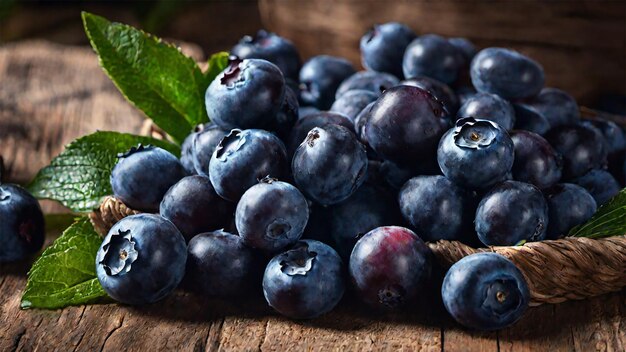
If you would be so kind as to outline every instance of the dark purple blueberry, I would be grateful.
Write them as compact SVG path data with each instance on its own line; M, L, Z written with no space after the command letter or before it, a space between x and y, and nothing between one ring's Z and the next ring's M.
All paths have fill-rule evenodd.
M354 194L344 201L333 206L329 207L329 219L330 223L329 230L335 243L335 247L342 258L349 259L352 250L358 239L370 231L378 227L393 225L399 223L399 210L396 202L393 196L381 188L366 183L357 190Z
M15 261L23 259L37 252L42 248L45 237L45 223L43 213L37 200L27 191L18 185L10 184L0 184L0 263Z
M200 233L212 231L227 227L233 217L235 205L232 203L221 198L215 191L209 178L204 176L197 175L185 177L169 189L165 195L160 205L160 215L174 224L188 241L194 236Z
M259 270L260 262L251 248L244 245L241 237L221 230L198 234L189 241L185 279L188 286L194 291L204 295L224 297L242 296L247 295L256 289L260 283L261 270Z
M515 149L515 154L512 172L513 179L532 184L541 189L551 187L559 181L561 177L561 158L544 138L537 134L527 131L517 130L510 133Z
M477 253L465 257L453 265L449 270L444 279L441 292L445 308L457 322L469 328L481 330L498 330L512 325L521 317L528 307L530 299L530 294L528 286L520 270L509 260L500 254L492 253Z
M360 71L345 79L338 88L336 94L336 99L338 99L349 91L356 90L365 90L375 94L378 96L388 89L397 85L398 85L399 81L396 77L390 74L370 71Z
M530 58L510 49L492 47L480 51L473 59L470 72L473 85L480 92L496 94L506 99L519 99L531 97L539 93L543 86L545 81L543 68L540 64Z
M459 107L458 98L452 89L447 85L430 77L422 76L417 76L400 82L401 85L405 85L417 87L427 91L433 95L437 99L442 102L449 115L454 116Z
M309 132L306 138L296 151L292 161L292 172L296 183L307 197L323 205L335 204L346 199L356 191L364 181L367 170L368 161L365 148L358 140L353 132L342 126L330 124L320 127L316 127Z
M300 93L300 100L306 105L311 105L322 110L326 110L330 108L335 98L336 91L341 83L356 72L351 63L345 59L326 55L319 55L308 60L303 66L299 75L299 79L301 88Z
M472 189L486 189L498 182L504 180L512 167L514 159L514 145L506 131L496 123L488 120L476 120L472 118L464 118L458 120L455 127L449 130L441 139L437 153L437 160L444 175L452 181L464 187Z
M157 215L149 214L140 214L127 217L121 220L112 227L103 241L97 253L96 260L96 272L99 282L108 295L115 300L122 303L135 305L152 303L161 300L171 293L179 284L184 276L187 257L187 247L184 238L175 226L170 222Z
M410 43L405 52L402 63L403 72L405 78L412 78L418 76L425 76L433 78L446 84L450 84L456 81L460 70L464 63L463 53L446 39L440 36L432 34L427 34L418 37Z
M582 176L573 180L572 182L586 189L594 198L598 206L601 206L605 204L612 198L618 194L622 188L619 183L608 171L599 169L593 169Z
M312 319L330 311L340 302L345 290L344 268L340 257L331 247L321 242L310 240L303 240L298 242L290 249L274 257L267 266L263 278L263 289L265 298L269 305L281 314L293 319Z
M278 135L284 142L290 134L293 127L299 118L299 104L297 95L291 88L287 87L285 91L285 98L281 107L274 120L267 128L268 130L273 132Z
M443 176L437 175L433 176L420 176L410 179L401 189L398 198L400 209L405 220L409 222L425 241L450 240L464 241L463 235L467 227L471 225L473 218L467 208L469 204L466 192Z
M140 146L131 148L128 152L118 154L118 161L111 173L110 180L114 196L132 209L147 212L158 212L160 202L170 187L186 176L186 171L176 156L161 148L150 146Z
M211 159L209 176L216 192L223 198L232 201L237 201L246 190L256 184L263 178L268 176L276 178L281 178L288 168L287 154L284 145L280 139L271 133L261 130L240 130L234 129L220 141Z
M470 117L487 120L495 122L505 129L510 131L513 127L515 122L515 112L513 106L507 101L494 94L484 93L478 93L467 99L457 112L457 118Z
M344 94L334 102L329 111L345 115L354 121L357 115L369 104L377 100L378 95L369 91L363 90L351 90Z
M392 226L387 226L374 229L358 240L350 256L349 271L358 297L371 306L382 310L395 309L415 301L418 296L424 292L426 283L430 276L432 265L432 255L427 245L414 233L410 230L402 227Z
M263 30L259 30L255 36L244 36L231 50L231 54L243 59L263 59L273 63L280 69L285 77L295 81L297 81L301 63L299 54L295 46L288 40L273 33Z
M299 119L292 130L287 143L288 155L292 156L296 150L306 137L309 131L316 127L321 127L328 124L334 124L343 126L354 132L354 124L348 117L342 114L333 112L321 111L316 113L312 113Z
M206 90L205 101L207 113L212 122L224 130L237 129L265 128L272 124L283 103L285 94L285 80L279 68L270 62L262 59L249 59L241 60L235 57L229 64L213 81Z
M577 125L560 126L552 129L546 134L545 138L563 158L563 179L570 180L582 176L590 170L597 168L601 168L607 163L607 153L603 138L597 130L577 124Z
M288 183L266 178L246 191L241 198L237 206L235 215L236 225L239 235L247 246L271 253L275 253L282 250L298 241L304 232L309 216L307 201L298 189Z
M369 120L365 127L365 138L369 146L382 158L393 161L399 164L410 166L434 154L439 140L447 128L446 119L447 115L443 104L426 91L416 87L408 86L397 86L384 92L371 108Z
M548 227L547 239L557 239L567 235L572 228L588 221L596 211L597 207L596 202L592 196L588 191L578 185L567 183L558 184L546 190L545 194L548 204L550 221Z
M379 25L376 25L363 36L360 41L361 59L363 66L369 70L380 72L386 72L394 75L397 77L402 77L402 61L406 48L416 36L414 32L406 25L396 22L391 22Z
M574 124L578 122L580 118L579 108L575 99L567 93L561 90L554 88L544 88L537 96L524 102L533 108L547 119L552 129L553 128L559 126Z
M513 106L515 113L515 124L514 128L518 130L525 130L536 133L540 135L545 135L549 131L551 126L546 117L530 106L522 103L514 103Z
M194 133L192 142L191 151L194 168L196 173L200 175L208 176L209 172L209 167L211 159L216 147L228 132L221 129L215 124L203 125L197 127L198 132Z
M541 191L533 185L516 181L505 181L495 186L482 198L476 212L475 229L481 242L488 246L512 246L525 242L540 241L545 238L548 225L548 207Z
M614 122L610 121L598 120L586 120L581 122L584 126L592 126L598 129L601 133L604 138L607 150L609 154L617 152L626 149L626 139L624 135L624 131Z

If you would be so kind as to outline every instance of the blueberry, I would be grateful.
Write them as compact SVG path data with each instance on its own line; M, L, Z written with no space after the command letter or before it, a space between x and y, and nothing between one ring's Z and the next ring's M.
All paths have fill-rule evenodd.
M394 226L387 226L374 229L358 240L350 256L349 271L358 297L368 304L375 308L383 309L393 309L398 308L415 300L419 294L423 293L425 284L430 276L432 264L431 253L426 244L414 233L406 228Z
M586 189L594 198L598 206L601 206L605 204L612 198L620 192L621 187L618 181L607 171L599 169L593 169L582 176L573 180L572 182Z
M384 178L386 182L392 189L396 190L400 190L407 181L415 176L419 173L416 168L402 167L388 160L382 162L380 171Z
M359 71L344 80L338 88L336 94L336 99L338 99L345 94L353 90L365 90L375 94L378 96L386 90L394 86L398 85L399 81L396 77L390 74L370 71Z
M335 101L331 107L330 111L340 113L347 116L353 121L360 112L369 104L377 100L378 95L369 91L363 90L352 90L347 92Z
M404 76L410 78L422 75L433 78L447 84L451 84L457 80L458 74L463 65L464 61L463 54L457 47L453 45L446 39L440 36L432 34L427 34L419 37L412 41L406 49L403 59L402 65Z
M550 129L550 124L545 116L532 107L522 103L514 103L513 106L515 113L515 124L514 128L520 130L525 130L536 133L540 135L545 135Z
M479 119L489 120L495 122L503 128L510 131L513 127L515 122L515 111L512 105L507 101L494 94L484 93L477 93L466 100L457 113L457 118L472 117Z
M360 41L361 59L363 66L369 70L380 72L386 72L394 75L398 77L402 77L402 61L404 53L407 47L416 36L410 28L403 24L395 22L390 22L380 25L376 25L363 36Z
M344 200L354 193L363 182L367 171L368 160L365 148L351 131L342 126L330 124L321 127L317 127L311 130L304 141L295 152L292 162L292 172L296 183L306 196L322 205L328 205L335 204Z
M188 135L184 140L181 146L181 154L180 161L183 167L188 174L192 175L197 173L194 166L193 151L193 141L196 135L204 127L201 125L197 125L193 132Z
M216 124L210 124L197 127L198 132L194 133L191 147L192 159L194 167L196 173L200 175L208 176L209 172L209 165L215 149L221 140L228 132L221 129Z
M478 92L471 86L462 86L458 88L456 88L456 93L459 103L459 105L463 105L468 99L474 96Z
M320 111L320 110L314 107L310 106L302 106L304 107L300 107L298 111L298 118L300 119L308 115L321 112Z
M399 213L395 199L388 193L379 187L366 183L357 190L354 194L344 201L333 206L329 207L329 230L335 243L335 247L343 259L348 259L353 248L359 238L370 231L378 227L392 225L398 223Z
M344 59L336 57L324 55L319 55L308 60L303 66L300 72L299 77L301 87L300 96L300 100L306 105L311 105L319 109L324 110L329 109L335 99L335 95L338 88L341 83L356 72L351 63Z
M364 130L365 126L369 120L371 116L370 112L372 108L376 101L372 101L359 112L354 119L354 127L357 136L361 142L367 146L367 141L365 137Z
M247 189L258 183L259 180L267 176L281 178L288 167L287 156L284 144L274 135L264 130L240 130L234 129L220 141L213 154L209 167L209 176L215 190L222 198L232 201L237 201Z
M113 226L103 241L97 253L96 262L96 273L100 283L109 296L117 301L127 304L140 304L153 303L166 297L176 288L183 278L187 256L187 248L184 238L173 224L159 216L150 214L140 214L124 218Z
M268 130L272 131L284 141L287 139L290 134L293 127L299 118L299 106L297 94L290 88L286 86L285 94L285 98L278 113L272 123L268 126Z
M527 241L540 241L545 238L548 224L548 207L541 191L531 184L515 181L504 181L487 192L480 202L476 212L475 229L481 242L488 246L511 246Z
M260 282L260 273L258 269L259 261L251 249L243 244L241 237L221 230L198 234L189 241L188 248L188 256L186 268L186 283L195 291L210 296L230 297L247 295L251 291L253 291Z
M514 159L514 145L506 131L496 123L486 120L476 120L472 118L464 118L458 120L455 127L449 130L441 139L437 153L437 160L444 175L452 181L464 187L475 189L485 189L498 182L504 180L511 169Z
M597 207L596 202L590 193L583 188L577 185L569 183L564 183L553 186L544 192L548 203L550 221L547 234L547 239L556 239L562 236L567 235L574 226L582 224L589 220L596 211Z
M624 135L624 132L615 122L602 120L586 120L581 123L586 126L592 126L598 129L601 133L605 141L606 147L608 153L614 153L626 149L626 139Z
M341 113L321 111L316 113L312 113L299 119L292 130L287 143L288 149L288 155L292 156L295 152L295 151L304 140L309 132L311 130L316 127L321 127L328 124L334 124L343 126L354 132L354 123L346 116Z
M521 131L512 131L510 135L513 142L515 150L515 156L512 171L512 175L515 180L530 183L541 189L545 189L557 183L561 177L561 158L544 138L539 135L532 132L519 130Z
M408 86L397 86L384 92L371 109L369 120L365 127L365 135L368 145L382 158L404 165L411 166L429 156L434 154L439 140L447 128L446 113L443 104L426 91L416 87Z
M445 308L457 322L467 327L480 330L495 330L504 328L513 324L522 316L529 304L530 294L528 286L521 272L512 262L501 255L494 253L477 253L465 257L453 265L447 273L444 279L441 292Z
M417 87L427 91L433 95L437 99L442 102L448 114L453 115L455 114L459 107L458 98L452 89L447 85L435 79L424 76L417 76L400 82L401 85L405 85Z
M422 238L428 241L447 240L463 240L462 235L466 227L470 226L473 218L466 208L468 204L466 192L443 176L420 176L410 179L401 189L398 198L402 215L420 234Z
M273 33L263 30L259 30L255 36L244 36L231 50L231 54L243 59L263 59L273 63L279 68L285 77L297 81L301 63L299 54L295 46L288 40Z
M345 290L345 286L342 261L338 254L326 244L312 240L303 240L296 243L293 248L274 257L267 266L263 278L263 289L265 298L269 305L281 314L293 319L311 319L331 311L340 302Z
M575 99L567 93L561 90L554 88L544 88L537 96L527 101L526 103L547 119L552 128L565 125L574 124L578 122L580 118L579 108Z
M10 184L0 184L0 263L20 260L39 251L43 245L45 237L45 225L43 213L37 200L27 191L18 185Z
M236 226L243 243L251 247L260 249L267 252L274 253L292 245L300 239L304 231L309 217L307 201L297 188L287 183L266 177L259 183L246 191L237 205L235 216Z
M472 82L475 88L481 92L496 94L506 99L518 99L530 97L538 94L543 87L545 81L543 68L539 63L515 51L503 48L494 48L482 49L472 60L470 73Z
M207 113L211 121L224 130L237 129L265 128L273 123L283 103L286 87L284 78L279 68L268 61L259 59L249 59L241 60L234 57L226 68L211 83L207 89L205 99Z
M132 209L147 212L157 212L162 198L170 187L186 176L185 169L177 158L166 150L157 147L140 145L132 148L128 152L118 154L118 161L111 173L110 180L114 196Z
M582 176L590 170L596 168L601 168L606 164L607 158L606 146L600 132L589 127L576 124L578 125L569 125L551 129L545 137L555 150L563 156L563 179L570 180Z
M160 215L174 224L188 241L194 236L200 233L211 231L227 227L233 215L235 206L234 204L223 199L216 193L208 177L196 175L183 178L168 190L163 199L160 205Z
M449 43L456 47L461 53L465 61L468 65L474 57L478 52L476 48L473 43L471 43L468 39L464 38L457 37L457 38L448 38Z

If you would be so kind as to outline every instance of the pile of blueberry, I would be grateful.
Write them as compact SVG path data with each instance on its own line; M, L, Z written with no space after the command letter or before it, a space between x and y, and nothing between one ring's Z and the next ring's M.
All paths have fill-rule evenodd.
M599 206L618 193L624 181L624 131L613 122L581 120L576 100L557 88L544 88L544 72L539 63L513 50L493 47L478 51L467 39L427 35L417 36L406 26L395 22L376 26L361 38L362 72L345 59L324 55L314 57L302 64L294 44L275 34L261 31L254 37L245 37L232 49L229 63L206 90L206 108L212 123L199 126L184 140L181 159L160 148L140 145L121 155L110 177L115 198L144 214L127 217L114 225L102 243L96 259L98 279L111 298L126 304L147 304L162 299L181 284L206 296L232 297L262 289L266 300L277 312L294 319L311 319L334 309L347 289L375 310L395 310L412 304L423 294L436 264L425 241L456 240L472 246L515 245L563 236L574 226L588 220ZM516 322L529 304L529 289L520 271L507 259L492 252L468 256L451 267L440 288L446 310L461 324L478 329L498 329ZM0 187L0 211L6 193Z

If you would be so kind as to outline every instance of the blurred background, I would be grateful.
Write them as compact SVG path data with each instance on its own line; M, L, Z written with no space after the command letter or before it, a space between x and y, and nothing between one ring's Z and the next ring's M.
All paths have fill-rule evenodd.
M507 1L345 0L302 1L298 0L148 1L43 1L0 0L0 43L37 39L72 45L87 45L79 14L83 9L109 19L133 25L166 38L197 44L206 55L222 50L229 50L243 35L255 33L260 28L269 29L293 41L299 49L303 59L319 54L344 56L360 67L358 41L365 31L374 24L393 20L406 23L419 34L429 33L466 37L480 47L495 46L511 47L528 55L542 63L546 71L547 85L564 89L577 98L582 105L599 107L623 104L626 93L626 1Z

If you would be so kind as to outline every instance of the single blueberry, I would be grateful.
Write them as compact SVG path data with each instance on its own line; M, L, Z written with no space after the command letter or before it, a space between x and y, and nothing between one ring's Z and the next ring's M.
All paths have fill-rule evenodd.
M470 73L472 82L475 88L480 92L496 94L506 99L518 99L531 97L539 93L543 87L545 79L543 69L541 65L528 57L509 49L493 47L481 50L472 60Z
M457 322L467 327L480 330L495 330L507 327L515 323L522 315L528 307L530 296L529 288L521 272L512 262L501 255L494 253L478 253L467 256L460 260L451 267L444 278L441 292L444 305L446 309Z
M515 124L514 128L520 130L526 130L541 135L545 135L550 130L551 126L546 117L530 105L519 103L512 103L515 113Z
M351 90L344 94L334 102L329 111L342 114L354 121L358 114L367 106L371 103L377 100L378 96L376 94L366 90Z
M365 148L357 139L353 132L342 126L330 124L321 127L317 127L311 130L305 139L295 152L292 162L292 172L296 183L307 197L323 205L335 204L346 199L358 189L365 179L368 163L367 154Z
M209 172L209 165L215 149L221 140L228 132L221 129L216 124L209 124L207 125L201 125L197 127L198 132L194 133L191 145L192 162L196 173L200 175L208 176Z
M570 180L579 177L583 175L592 169L604 167L607 161L607 155L606 146L600 131L590 127L578 124L574 125L561 126L550 130L545 137L555 150L562 155L563 161L563 179Z
M287 156L284 144L274 135L264 130L240 130L234 129L220 141L213 154L209 167L209 176L215 190L222 198L232 201L237 201L246 190L256 184L261 179L267 176L278 178L282 177L288 167Z
M207 113L212 122L225 130L236 129L266 128L273 123L283 103L285 94L285 80L279 68L270 62L262 59L247 59L243 60L233 57L226 68L213 80L207 89L205 99Z
M343 81L337 90L336 95L337 100L347 93L353 90L366 90L378 96L388 89L397 85L398 85L399 81L396 77L390 74L370 71L359 71L354 74Z
M131 148L128 152L118 154L118 161L111 173L110 180L114 196L132 209L147 212L158 212L160 202L170 187L186 176L185 170L178 158L164 149L151 146L140 146Z
M371 306L382 310L399 308L414 301L425 289L425 285L430 276L432 268L432 254L426 244L414 233L410 230L402 227L392 226L386 226L374 229L359 239L350 256L349 270L352 281L357 292L358 297Z
M290 249L274 257L267 266L263 278L263 290L265 298L269 305L281 314L293 319L311 319L331 311L340 301L345 291L344 268L340 257L331 247L321 242L310 240L301 240Z
M172 292L183 279L187 257L187 247L184 238L173 224L159 216L150 214L140 214L127 217L121 220L112 227L103 241L97 253L96 262L96 272L99 282L110 297L122 303L134 305L152 303L164 298Z
M406 48L416 36L414 32L406 25L396 22L390 22L379 25L375 25L360 39L360 48L362 65L369 70L380 72L386 72L394 75L398 77L402 77L402 61Z
M336 91L341 83L356 72L352 64L345 59L326 55L319 55L308 60L303 66L299 74L300 88L300 99L303 105L311 105L319 109L324 110L330 108L335 98Z
M425 76L433 78L446 84L450 84L456 81L460 70L464 63L464 59L462 51L452 44L446 39L440 36L432 34L426 34L419 37L412 41L406 49L403 59L402 64L403 71L405 78L412 78L418 76Z
M578 122L580 118L579 108L575 99L567 93L561 90L554 88L544 88L537 96L526 101L525 103L547 119L552 129L553 128L559 126L574 124Z
M594 198L598 206L601 206L605 204L620 192L621 188L619 183L608 171L599 169L593 169L582 176L573 180L572 182L586 189Z
M413 86L427 91L433 95L438 100L442 102L448 114L454 117L459 107L459 102L457 97L453 90L447 85L430 77L422 76L417 76L400 82L401 85Z
M515 122L515 111L512 105L507 101L494 94L484 93L478 93L467 99L457 112L457 118L472 117L479 119L489 120L495 122L503 128L510 131L513 127Z
M515 155L512 171L512 175L514 180L530 183L541 189L551 187L559 181L561 177L561 158L547 141L539 135L532 132L519 130L520 131L512 131L510 135L514 145Z
M221 198L215 191L209 178L204 176L197 175L183 178L168 190L163 199L160 205L160 215L164 218L172 222L180 231L187 241L197 234L212 231L227 227L233 216L235 205L232 203Z
M464 118L458 120L455 127L449 130L441 139L437 153L437 160L444 175L452 181L464 187L475 189L485 189L498 182L504 180L512 167L514 159L514 145L506 131L496 123L488 120L476 120L472 118Z
M557 239L562 236L566 236L573 227L584 223L589 220L596 211L597 207L596 201L588 191L577 185L569 183L558 184L546 190L545 195L548 203L550 223L549 221L547 239Z
M533 185L516 181L504 181L487 192L480 202L476 212L475 229L481 242L488 246L511 246L526 242L543 240L546 236L548 224L548 206L541 191Z
M43 213L37 200L26 190L18 185L10 184L0 184L0 263L9 262L20 260L39 251L43 247L45 236L45 223Z

